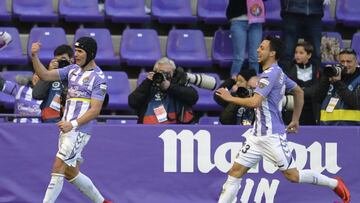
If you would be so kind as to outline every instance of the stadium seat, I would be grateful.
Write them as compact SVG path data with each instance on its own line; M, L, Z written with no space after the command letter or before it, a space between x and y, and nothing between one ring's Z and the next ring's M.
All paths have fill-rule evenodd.
M115 110L127 110L129 109L128 104L128 96L130 93L130 85L128 77L126 73L125 72L105 71L104 74L106 75L107 79L108 88L109 100L108 107L107 105L106 109Z
M120 65L120 60L118 56L116 56L113 45L111 34L108 29L104 28L80 28L76 31L75 35L74 40L75 41L80 38L80 37L85 36L91 37L95 39L98 45L98 48L96 56L96 63L99 65Z
M197 90L199 97L198 101L197 102L193 107L194 110L201 111L218 111L222 110L222 107L215 102L213 98L213 93L214 95L215 90L211 90L200 88L194 85L192 86ZM220 84L220 78L217 74L213 73L204 73L206 74L215 77L217 82L217 88Z
M158 35L156 31L152 29L125 29L122 36L120 47L120 51L121 59L130 66L148 66L152 67L157 60L161 58L162 55L160 45L160 41Z
M27 75L31 76L33 73L30 71L2 71L4 72L0 72L0 75L3 79L8 80L14 82L17 80L15 79L17 75ZM0 91L0 105L2 105L6 108L8 109L12 109L14 108L15 98L12 96L4 93Z
M197 9L197 14L199 19L203 21L207 24L226 24L228 21L226 17L226 10L228 2L228 0L198 0Z
M125 124L123 125L130 124L137 124L137 120L135 119L107 119L106 122L108 124Z
M340 49L343 49L344 45L342 40L342 36L337 32L323 32L322 35L322 37L333 38L338 42L339 47L338 47L338 51L340 51ZM323 45L322 44L321 51L322 53L330 48L331 49L334 51L337 47L336 46L335 48L333 44L327 44L327 46L332 46L330 47L323 47ZM330 61L322 60L322 66L329 64L334 64L338 62L336 60L332 61ZM333 54L337 55L336 53Z
M199 120L198 124L201 125L220 125L219 118L220 117L214 117L202 116Z
M354 49L357 54L358 61L360 61L360 32L356 33L355 33L352 38L351 44L351 48Z
M336 21L334 17L333 17L331 13L331 9L330 6L325 6L324 9L324 15L322 19L323 25L330 27L334 27L336 23Z
M190 67L209 67L212 65L212 61L208 57L205 42L204 36L201 30L181 29L172 29L169 33L168 37L167 42L166 52L168 57L174 60L177 66Z
M26 55L23 54L19 33L16 27L0 27L0 30L8 32L12 37L12 42L4 49L0 52L0 64L5 65L24 65L28 63L28 59Z
M104 16L100 13L98 5L98 0L59 0L59 12L60 16L64 18L66 22L103 22L104 20Z
M188 23L192 24L196 22L197 20L196 16L193 16L192 13L191 4L191 0L170 0L172 1L166 0L152 0L152 16L156 19L161 23L175 23L173 24L182 23Z
M53 1L51 0L13 0L13 5L12 3L13 11L13 15L23 22L56 22L58 21L58 17L57 13L55 13L53 6Z
M359 27L360 25L360 15L359 8L360 10L360 5L358 0L337 0L336 3L336 17L337 21L342 23L348 26Z
M0 21L11 21L12 14L7 9L7 1L3 0L1 1L0 2Z
M55 50L57 46L64 44L68 44L66 37L65 31L60 27L57 28L53 27L33 27L30 32L27 47L27 52L30 59L31 49L32 43L39 41L41 44L41 48L38 55L42 63L46 66L47 66L54 57L54 50Z
M229 30L224 30L218 29L215 33L213 40L212 47L212 58L214 63L219 65L222 68L228 68L231 66L233 59L233 47L231 39L231 35Z
M142 82L142 81L146 79L147 75L147 72L141 72L138 77L137 80L136 84L137 84L138 87Z
M145 4L144 0L106 0L105 3L105 13L107 17L111 19L112 22L116 23L120 22L121 23L145 23L150 22L151 18L151 16L146 14L145 11Z
M265 14L266 24L280 24L282 23L282 19L280 15L281 7L280 1L276 0L270 0L268 1L264 1L265 10Z

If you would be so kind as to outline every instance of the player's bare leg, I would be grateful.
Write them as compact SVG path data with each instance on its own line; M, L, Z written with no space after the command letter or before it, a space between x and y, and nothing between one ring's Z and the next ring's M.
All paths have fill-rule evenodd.
M311 170L298 170L295 168L294 168L283 171L284 176L290 181L296 183L307 183L321 186L325 186L330 188L345 202L343 203L348 203L350 200L350 195L349 191L344 183L340 177L332 178L330 178L315 171Z
M246 174L249 169L249 168L237 163L235 161L232 167L228 173L228 177L225 183L224 183L222 191L218 201L218 203L232 203L236 201L237 197L236 197L239 190L241 186L241 181L244 174Z

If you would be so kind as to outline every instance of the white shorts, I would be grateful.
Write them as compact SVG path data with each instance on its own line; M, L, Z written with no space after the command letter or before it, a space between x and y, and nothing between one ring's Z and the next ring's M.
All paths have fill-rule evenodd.
M56 157L60 158L62 160L69 166L76 167L77 161L82 162L83 160L81 153L83 149L89 140L91 136L88 134L72 130L70 132L64 133L60 133L59 137L58 150Z
M244 133L246 141L240 150L237 155L235 161L236 162L246 167L250 168L257 164L263 156L267 160L272 162L282 171L293 168L296 168L296 165L289 148L288 143L286 138L286 134L277 134L262 136L245 135L251 133L251 129Z

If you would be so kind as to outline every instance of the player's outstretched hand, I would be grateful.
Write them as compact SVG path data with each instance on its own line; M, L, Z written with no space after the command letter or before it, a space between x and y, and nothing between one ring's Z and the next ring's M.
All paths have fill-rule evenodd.
M31 47L31 56L33 57L38 54L39 51L41 47L41 43L39 42L34 42Z
M57 125L62 132L65 133L66 133L72 130L73 126L72 126L71 122L65 121L59 121L57 124Z
M288 133L297 133L299 128L299 121L291 121L287 127L286 130Z

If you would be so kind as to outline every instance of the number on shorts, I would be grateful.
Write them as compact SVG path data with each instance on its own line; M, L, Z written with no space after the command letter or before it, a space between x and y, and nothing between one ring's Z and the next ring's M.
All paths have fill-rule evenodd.
M242 153L248 153L246 152L250 149L250 145L249 144L245 144L242 148Z

